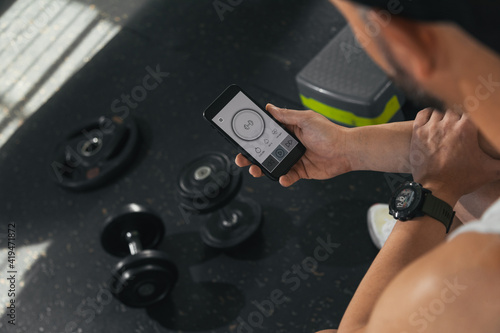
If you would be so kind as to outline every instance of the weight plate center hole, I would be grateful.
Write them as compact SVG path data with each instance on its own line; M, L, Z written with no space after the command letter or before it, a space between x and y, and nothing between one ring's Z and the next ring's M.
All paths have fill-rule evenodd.
M210 175L212 172L211 168L207 166L202 166L197 169L196 169L194 173L194 177L196 181L200 181L205 179L210 176Z
M156 289L154 285L155 284L149 283L151 282L146 282L139 286L138 290L138 294L142 297L147 297L153 294L155 294L154 293Z
M84 142L81 147L80 151L82 155L88 157L92 156L96 154L101 150L102 146L102 139L98 137L94 137L94 138Z

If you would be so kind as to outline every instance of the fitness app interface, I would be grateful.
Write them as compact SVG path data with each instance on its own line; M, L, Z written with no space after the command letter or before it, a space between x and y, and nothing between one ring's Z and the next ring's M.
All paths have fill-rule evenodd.
M239 92L212 120L216 124L266 169L271 173L299 142L291 136L271 118L246 96L243 92Z

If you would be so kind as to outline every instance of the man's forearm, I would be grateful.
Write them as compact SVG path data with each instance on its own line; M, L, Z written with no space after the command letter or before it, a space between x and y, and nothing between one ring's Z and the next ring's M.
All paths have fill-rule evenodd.
M408 121L353 128L347 129L347 152L350 162L353 171L366 170L400 173L411 173L410 165L408 160L413 127L413 121Z
M347 152L352 170L353 171L369 170L374 171L400 173L411 173L410 166L409 156L413 127L413 121L406 121L353 128L347 129ZM484 152L495 159L500 159L500 155L486 139L479 132L479 145Z

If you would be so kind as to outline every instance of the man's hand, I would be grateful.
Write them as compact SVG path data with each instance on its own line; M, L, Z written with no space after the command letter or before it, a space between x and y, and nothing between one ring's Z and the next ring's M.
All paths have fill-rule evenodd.
M268 104L266 108L277 120L286 126L288 130L295 134L300 141L304 144L307 150L304 155L291 169L286 175L281 176L279 181L281 185L287 187L301 179L328 179L352 170L346 154L346 129L333 123L321 115L312 111L301 111L284 109ZM238 166L243 167L247 166L251 164L243 155L239 154L235 161ZM251 165L249 172L255 177L259 177L263 175L262 171L257 165Z
M489 156L479 147L478 138L478 131L465 114L461 116L450 110L445 113L441 113L432 109L426 109L419 112L414 122L413 131L410 148L410 160L412 172L414 179L430 190L439 198L454 206L456 202L461 196L474 191L485 184L500 179L500 161L494 159Z

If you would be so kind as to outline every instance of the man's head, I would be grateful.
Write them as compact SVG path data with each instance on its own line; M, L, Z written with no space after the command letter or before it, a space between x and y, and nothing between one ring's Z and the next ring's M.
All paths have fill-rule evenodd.
M496 20L496 14L500 12L500 2L493 0L459 0L451 1L419 0L331 0L344 15L352 27L360 43L379 66L400 85L409 97L417 100L418 104L443 108L448 107L460 112L468 112L480 129L495 146L500 150L500 134L496 134L500 121L500 95L500 41L497 37L500 33L500 26Z
M398 59L393 54L390 46L388 43L391 41L386 41L380 34L372 34L376 46L382 58L390 68L389 76L411 101L423 107L432 107L442 111L447 109L446 103L431 93L424 90L418 83L409 71L405 68L404 64L400 64ZM359 11L365 25L375 23L369 17L369 15L373 15L367 7L361 7Z

